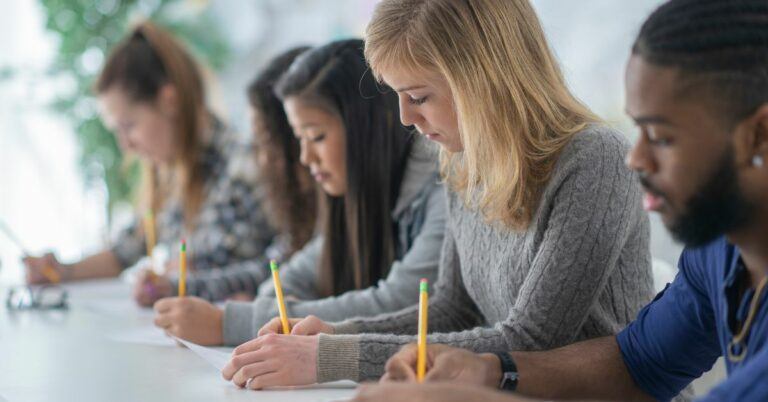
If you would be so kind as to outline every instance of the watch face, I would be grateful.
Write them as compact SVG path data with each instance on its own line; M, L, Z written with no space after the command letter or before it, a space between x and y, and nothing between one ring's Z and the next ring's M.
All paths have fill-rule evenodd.
M501 388L505 390L510 390L512 391L516 389L518 378L518 373L514 372L504 372L502 380Z

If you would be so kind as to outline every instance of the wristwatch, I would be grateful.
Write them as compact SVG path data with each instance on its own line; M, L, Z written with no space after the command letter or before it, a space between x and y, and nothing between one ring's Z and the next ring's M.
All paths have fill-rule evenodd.
M496 355L500 360L502 376L499 388L506 391L515 391L518 384L519 374L515 363L509 353L496 353Z

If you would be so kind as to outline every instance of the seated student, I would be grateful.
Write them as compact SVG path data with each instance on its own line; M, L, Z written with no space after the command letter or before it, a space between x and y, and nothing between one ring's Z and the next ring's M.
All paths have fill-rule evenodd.
M270 258L282 262L306 245L314 234L316 225L316 202L315 185L309 170L299 162L300 146L289 125L280 99L274 93L274 84L300 53L306 51L308 47L299 47L288 51L274 58L249 86L248 93L251 115L251 126L255 137L258 178L265 196L261 205L268 220L278 233L273 244L267 249L265 254L251 260L242 261L212 270L196 273L187 279L187 295L201 297L211 301L218 301L238 295L252 299L260 285L270 274L267 268ZM176 279L164 277L153 277L143 273L134 288L134 296L140 305L151 306L157 299L176 295L178 284Z
M365 52L373 72L398 93L402 124L415 125L426 137L442 145L444 178L449 187L449 216L441 258L440 276L429 304L430 340L477 350L541 350L618 332L652 296L649 247L649 223L641 205L640 188L622 162L629 145L620 134L606 127L568 91L533 9L526 1L515 1L385 0L379 3L367 30ZM340 379L365 380L377 378L383 373L385 361L405 344L413 341L418 321L417 297L412 297L406 310L378 317L326 324L313 317L294 322L293 335L325 333L319 336L262 336L239 347L223 374L237 384L258 388L271 385L302 384ZM273 321L261 333L277 332Z
M676 239L688 245L679 261L679 272L675 280L638 314L637 319L615 337L604 337L541 353L511 352L516 369L503 370L496 354L479 355L441 345L430 345L427 380L450 381L455 385L415 386L381 386L361 390L356 401L420 400L425 401L521 401L530 399L467 386L471 384L499 387L503 371L518 372L518 395L551 399L668 400L687 384L711 368L717 357L724 356L729 377L697 401L768 401L768 289L768 235L768 34L768 4L761 0L672 0L662 5L646 20L634 45L627 71L627 110L642 132L626 162L639 173L646 191L644 207L659 214ZM415 347L408 347L388 362L388 379L414 379Z
M276 92L283 101L289 122L301 144L301 162L309 167L325 194L322 198L320 235L294 256L280 271L283 293L294 300L287 300L287 308L292 316L310 314L335 320L358 316L369 316L401 309L418 297L418 282L420 278L436 279L445 222L446 204L444 191L438 180L437 148L397 123L397 97L392 92L382 93L367 69L360 40L342 40L313 49L300 56L276 85ZM264 282L254 303L229 302L223 312L210 304L196 298L168 298L156 303L156 324L172 334L198 343L236 345L253 338L260 327L278 313L271 282Z
M96 87L104 121L114 131L122 150L137 155L143 162L140 201L134 221L119 235L110 248L71 264L62 264L52 255L25 258L28 283L42 283L48 281L41 273L46 266L53 267L64 281L103 277L114 277L127 267L133 265L147 252L145 228L142 224L142 217L153 212L157 241L176 252L182 238L186 238L190 268L202 271L261 256L275 235L260 207L261 197L256 187L247 145L239 144L235 136L206 107L202 79L196 62L171 35L150 23L141 23L111 53L96 83Z

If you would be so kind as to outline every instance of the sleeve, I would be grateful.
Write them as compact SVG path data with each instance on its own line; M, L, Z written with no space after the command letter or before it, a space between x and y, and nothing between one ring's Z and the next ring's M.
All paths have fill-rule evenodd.
M146 254L146 249L144 235L138 220L134 219L129 225L118 233L111 248L111 252L115 255L122 269L125 269L135 264L140 258Z
M264 256L268 248L276 238L274 229L270 225L262 208L263 196L261 187L256 184L253 179L235 176L231 176L227 178L220 177L217 186L210 190L205 204L200 211L199 222L192 236L195 242L205 246L206 251L197 253L193 256L195 269L199 272L217 269L226 269L241 262Z
M394 262L386 278L382 280L375 286L360 290L350 291L338 296L312 300L313 295L301 289L316 282L314 266L311 273L305 272L301 275L295 275L298 265L292 264L284 283L284 294L296 296L295 300L286 300L286 307L291 317L303 317L311 314L327 321L337 321L353 317L373 316L383 313L397 311L411 305L418 300L418 283L421 278L427 278L432 284L437 276L441 245L445 231L446 203L444 189L436 185L429 197L423 226L415 238L412 246L401 260ZM268 297L260 297L254 301L254 334L268 321L279 314L273 299L273 288L271 283L264 285L260 294Z
M212 302L220 301L238 292L246 292L256 295L259 285L269 277L268 261L264 258L243 261L221 268L204 271L198 271L187 279L187 291L189 295L200 297ZM178 287L178 278L170 278L174 292Z
M418 323L418 303L400 311L369 318L360 318L333 324L336 335L330 336L320 335L318 358L318 381L323 382L345 379L359 381L377 379L383 372L384 363L403 345L414 341ZM429 303L429 333L450 332L482 325L485 321L474 302L466 292L461 276L459 259L454 239L449 225L444 237L438 276L434 291ZM435 335L431 335L428 342L436 342ZM336 351L349 351L349 353L340 353Z
M768 348L764 348L748 362L725 380L700 399L696 399L696 402L729 402L752 401L768 401L768 382L765 381L766 373L768 373Z
M721 353L718 340L714 313L702 279L694 271L689 252L684 252L679 263L679 272L672 284L656 296L655 300L641 310L636 320L616 336L624 362L638 387L658 400L667 401L675 397L684 387L710 369Z
M471 297L466 293L460 271L460 263L454 239L450 229L446 229L440 255L440 267L438 273L438 278L429 301L429 332L442 332L454 330L458 328L470 328L475 325L479 325L484 322L483 318ZM374 317L364 318L356 318L333 324L336 334L370 333L405 334L416 334L418 324L418 299L414 297L408 307L396 312L382 314Z
M271 279L266 279L259 288L258 297L252 302L229 302L225 305L223 323L223 337L226 345L237 345L253 338L261 327L256 325L257 321L268 315L272 318L277 310L274 295L274 289ZM284 296L301 299L314 299L318 297L315 290L316 280L316 266L322 246L322 237L318 236L293 256L289 262L281 267L280 275Z

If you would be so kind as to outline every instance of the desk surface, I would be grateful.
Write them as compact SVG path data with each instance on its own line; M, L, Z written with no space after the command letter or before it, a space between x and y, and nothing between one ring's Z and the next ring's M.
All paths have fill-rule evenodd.
M109 335L148 327L152 321L152 315L138 307L130 308L123 314L106 314L91 308L97 301L118 303L129 299L129 288L117 280L107 280L65 285L69 293L70 309L61 311L10 311L0 305L0 402L30 401L214 401L328 401L348 398L353 392L351 388L333 384L302 389L255 391L242 390L222 379L219 372L205 361L187 349L179 347L157 346L119 342L111 339ZM0 296L5 297L6 289L0 287Z

